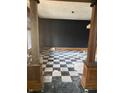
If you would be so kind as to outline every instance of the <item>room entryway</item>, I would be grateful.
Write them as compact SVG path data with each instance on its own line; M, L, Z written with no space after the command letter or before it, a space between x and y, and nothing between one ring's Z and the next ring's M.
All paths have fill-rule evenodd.
M78 23L81 21L69 20L61 20L57 19L55 20L51 20L45 19L45 24L42 19L42 21L37 21L39 20L38 15L37 3L39 3L39 0L35 1L30 0L30 4L31 28L31 52L29 48L28 51L28 63L27 70L28 81L27 83L29 92L35 91L38 93L39 90L41 91L39 93L96 93L96 89L97 85L96 83L97 77L96 79L97 71L97 66L95 58L96 54L96 34L97 36L96 30L97 32L96 25L96 2L92 1L90 6L92 7L92 15L91 22L87 20L85 25ZM91 23L91 28L89 25L89 29L87 26L88 24L90 25ZM79 49L75 49L77 48L83 48ZM83 49L84 48L86 48L88 49ZM68 48L63 48L66 47ZM72 48L74 49L69 49Z

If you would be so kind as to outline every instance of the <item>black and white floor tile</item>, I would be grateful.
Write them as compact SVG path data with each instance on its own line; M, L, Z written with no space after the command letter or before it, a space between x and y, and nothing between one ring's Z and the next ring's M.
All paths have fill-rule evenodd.
M52 82L56 79L60 79L61 82L73 82L74 80L74 78L78 78L78 77L80 78L82 74L83 68L82 70L83 66L83 60L87 59L86 58L86 54L87 55L85 51L66 51L68 50L64 51L54 51L47 49L49 50L43 50L41 53L43 62L42 67L43 72L42 73L44 77L44 83L48 83Z
M58 50L54 50L46 49L41 52L42 66L42 74L44 78L43 80L44 82L44 87L43 92L37 92L40 93L85 93L84 90L80 84L81 76L83 72L83 60L85 60L87 56L87 55L86 51L70 51L64 50L62 51ZM92 90L87 93L97 93L96 90Z

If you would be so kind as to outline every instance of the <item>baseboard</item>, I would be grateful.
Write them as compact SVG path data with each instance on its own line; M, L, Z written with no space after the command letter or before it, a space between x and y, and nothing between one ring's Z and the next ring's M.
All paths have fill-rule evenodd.
M89 49L87 48L75 48L63 47L54 47L56 51L57 50L62 50L62 51L66 50L73 51L73 50L80 51L87 51Z

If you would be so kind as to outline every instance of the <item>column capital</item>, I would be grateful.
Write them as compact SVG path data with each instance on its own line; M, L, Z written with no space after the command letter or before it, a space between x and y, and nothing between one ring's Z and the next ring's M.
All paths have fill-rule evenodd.
M39 0L33 0L36 1L37 3L41 3L40 2ZM27 0L30 1L34 1L32 0Z
M38 3L40 3L40 1L38 0L34 0Z
M97 0L91 0L91 4L90 7L95 7L93 6L97 5Z

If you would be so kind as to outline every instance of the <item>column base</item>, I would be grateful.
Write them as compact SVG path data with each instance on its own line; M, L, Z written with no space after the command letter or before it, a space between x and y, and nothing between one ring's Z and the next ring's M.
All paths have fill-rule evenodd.
M27 89L30 90L34 91L38 91L42 89L43 85L42 80L43 82L41 75L42 75L41 66L42 65L36 64L30 64L29 66L28 64L27 71Z
M81 84L83 88L87 89L91 89L92 90L97 89L97 63L94 62L93 64L87 64L85 61L84 63L84 67L83 74L81 80Z

